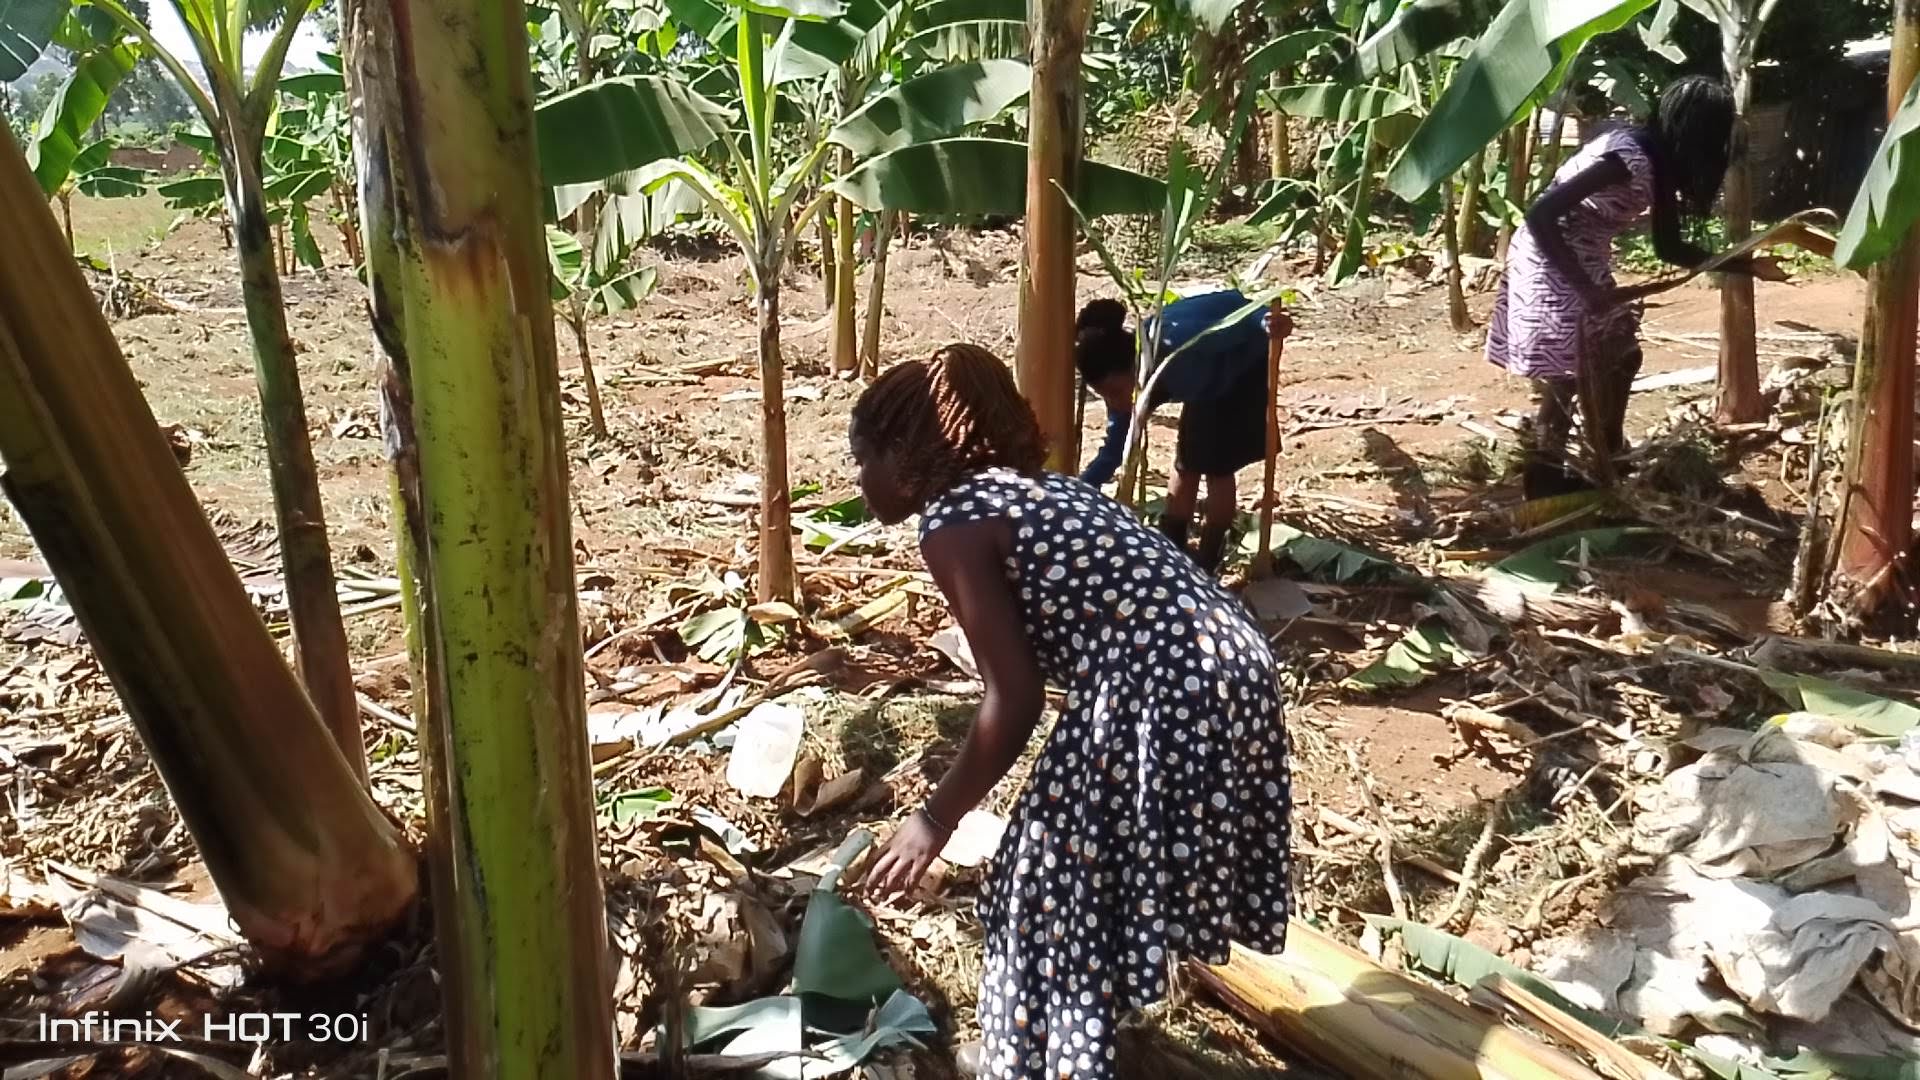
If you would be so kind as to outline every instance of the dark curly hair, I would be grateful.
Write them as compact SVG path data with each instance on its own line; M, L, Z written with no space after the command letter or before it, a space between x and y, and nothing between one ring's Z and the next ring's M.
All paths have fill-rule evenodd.
M1075 363L1083 383L1092 384L1114 375L1133 371L1137 354L1136 335L1124 327L1128 309L1118 299L1102 298L1090 302L1082 308L1076 320Z
M1656 184L1673 194L1675 205L1685 224L1693 225L1710 214L1720 190L1728 165L1735 112L1731 91L1724 82L1707 76L1693 75L1678 79L1663 91L1655 112L1643 129L1652 143Z
M850 429L859 440L896 453L901 486L916 504L923 504L973 473L997 466L1031 474L1044 468L1047 445L1028 403L1019 392L1006 365L986 349L964 343L946 345L927 360L903 362L884 373L861 395L851 414Z

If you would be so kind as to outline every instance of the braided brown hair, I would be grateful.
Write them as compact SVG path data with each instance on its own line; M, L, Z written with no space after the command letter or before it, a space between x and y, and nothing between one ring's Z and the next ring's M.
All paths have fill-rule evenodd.
M1025 473L1038 472L1044 465L1047 446L1029 405L1020 394L1006 365L990 352L976 345L957 343L940 348L930 359L904 362L886 371L863 393L852 411L850 427L860 441L895 454L899 483L916 505L922 505L972 473L997 466Z

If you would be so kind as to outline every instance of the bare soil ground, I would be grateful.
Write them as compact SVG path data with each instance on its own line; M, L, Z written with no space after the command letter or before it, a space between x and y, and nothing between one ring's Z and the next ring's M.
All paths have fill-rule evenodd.
M1487 525L1519 496L1505 475L1516 441L1500 417L1528 412L1527 389L1483 361L1477 333L1461 337L1447 326L1443 291L1390 272L1300 303L1284 363L1282 399L1294 429L1279 467L1279 520L1426 565L1524 546L1525 529ZM727 254L656 254L661 288L635 311L593 323L591 339L611 432L592 440L570 341L562 329L579 569L594 580L584 605L587 646L670 609L669 587L751 568L752 519L732 495L755 490L758 436L753 327L741 261ZM1410 620L1413 597L1358 588L1335 591L1328 617L1273 628L1303 683L1291 720L1299 755L1295 816L1302 868L1302 917L1339 928L1386 906L1382 875L1366 841L1327 823L1391 821L1429 863L1457 869L1494 803L1538 773L1525 756L1464 744L1446 705L1498 685L1499 657L1386 699L1338 690L1339 679L1376 658ZM40 755L0 754L0 771L20 793L0 829L0 867L36 873L47 858L156 882L188 879L193 850L85 649L0 646L0 717ZM851 804L816 818L732 792L706 757L665 758L603 778L620 790L658 783L733 820L761 850L753 865L776 869L865 825L883 830L951 757L967 720L968 698L931 693L923 682L955 677L926 640L945 620L936 596L924 596L849 645L849 662L811 714L808 741L828 775L859 767L870 780ZM150 281L182 310L121 320L114 329L161 425L176 425L191 454L186 476L227 536L249 536L273 516L236 275L216 227L190 222L153 247L119 245L151 228L133 209L79 202L76 232L115 240L117 270ZM394 564L362 291L348 269L294 275L286 288L336 561L382 575ZM1017 237L1003 233L915 235L895 255L888 281L883 356L889 362L966 339L1010 358L1015 324ZM786 281L783 345L790 370L789 453L794 484L818 488L802 508L854 495L844 424L859 387L826 374L827 328L819 278L803 268ZM1776 625L1792 544L1729 554L1697 535L1731 528L1694 521L1659 566L1633 565L1636 587L1713 607L1754 634ZM926 907L876 911L881 936L911 984L935 1002L945 1037L968 1033L979 959L969 876ZM1510 953L1540 930L1535 894L1592 862L1591 842L1561 814L1515 811L1469 937ZM652 832L625 828L607 838L615 900L647 913L648 940L718 949L666 885L711 882L713 867L666 854ZM1184 996L1140 1036L1185 1075L1301 1075L1235 1021L1198 999ZM1825 276L1759 289L1764 365L1806 348L1815 330L1847 348L1861 321L1862 288L1854 278ZM1647 375L1713 364L1718 295L1695 286L1669 293L1646 313ZM808 562L808 602L846 611L918 564L908 532L888 530L869 553ZM721 671L686 657L667 622L594 654L595 688L684 675L675 692L715 684ZM48 962L72 952L58 921L0 918L0 974L21 1021L46 1002ZM1771 443L1716 443L1717 467L1752 491L1726 504L1799 514L1804 492ZM348 625L365 692L406 711L399 617L390 607L354 617ZM433 1007L416 947L393 978L414 1000L392 1001L372 1041L387 1048L431 1049ZM372 722L377 795L396 812L419 820L410 739ZM1629 430L1636 438L1712 390L1697 384L1635 395ZM665 977L657 966L639 973L623 1035L637 1039L658 1019ZM281 1047L275 1067L319 1069L310 1075L374 1075L370 1050L317 1064ZM1414 912L1444 907L1454 890L1446 879L1401 868ZM0 558L30 569L38 558L20 523L0 505ZM805 651L800 639L751 663L745 675L764 678ZM892 1075L944 1076L947 1059L934 1052L900 1065ZM1574 890L1548 921L1577 921L1592 899ZM1105 417L1096 401L1086 415L1082 444L1090 453ZM1111 291L1086 260L1081 295ZM1370 810L1355 778L1365 775L1380 801ZM1470 297L1475 319L1484 320L1492 294ZM1679 716L1698 707L1663 698ZM1160 466L1172 439L1157 433Z

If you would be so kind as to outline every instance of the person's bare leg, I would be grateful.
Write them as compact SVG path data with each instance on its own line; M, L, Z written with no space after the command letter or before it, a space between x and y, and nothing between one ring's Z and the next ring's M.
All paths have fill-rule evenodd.
M1176 469L1170 478L1166 509L1158 523L1160 530L1178 546L1185 548L1199 497L1200 478L1198 474Z
M1237 492L1235 474L1228 473L1206 477L1207 492L1203 512L1203 522L1196 560L1209 573L1215 572L1221 561L1226 540L1237 514Z

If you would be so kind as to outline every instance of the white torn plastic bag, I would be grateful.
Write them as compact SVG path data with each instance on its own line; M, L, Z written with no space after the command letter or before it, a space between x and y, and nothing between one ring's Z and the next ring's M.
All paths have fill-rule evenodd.
M1666 939L1653 941L1639 935L1642 946L1681 960L1702 952L1728 989L1755 1011L1810 1021L1822 1020L1875 954L1894 945L1891 919L1880 906L1858 896L1826 890L1795 894L1761 881L1709 877L1696 872L1681 859L1668 859L1654 874L1635 882L1629 891L1657 901Z
M949 625L933 635L929 644L949 660L955 667L969 678L978 681L981 676L970 645L961 629L956 625Z
M1637 947L1632 937L1614 930L1589 926L1574 934L1541 941L1533 949L1533 972L1552 982L1571 1003L1597 1012L1614 1013L1618 1012L1620 991L1633 977Z
M1671 774L1658 788L1639 797L1642 812L1635 822L1634 847L1652 855L1683 854L1703 875L1774 877L1826 852L1845 822L1834 792L1835 773L1801 758L1808 748L1771 729L1739 745L1714 748L1699 761Z
M736 724L726 775L729 784L744 795L753 798L775 798L780 794L795 766L805 726L805 715L796 708L772 702L757 706Z
M951 865L961 867L975 867L989 859L997 850L1007 827L1007 821L998 815L985 811L973 810L964 815L940 852L940 858Z

